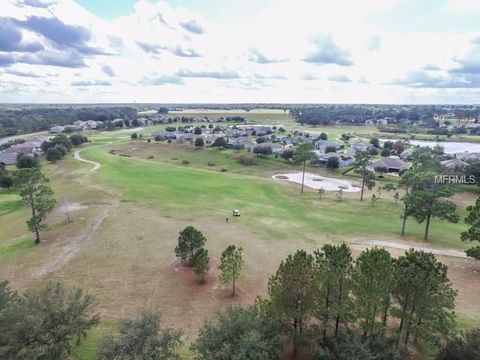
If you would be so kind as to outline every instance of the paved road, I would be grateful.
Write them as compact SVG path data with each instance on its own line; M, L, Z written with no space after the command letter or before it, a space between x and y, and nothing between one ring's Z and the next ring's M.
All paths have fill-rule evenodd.
M41 135L48 135L48 133L47 131L43 131L41 132L40 132L25 134L18 135L6 137L4 138L0 138L0 145L1 145L8 142L12 140L24 138L28 138Z
M461 251L450 249L437 249L420 246L410 244L393 242L376 240L364 239L355 239L351 241L351 244L358 245L368 245L399 249L403 250L407 250L413 248L416 250L420 250L431 253L435 255L454 257L463 258L467 258L466 254Z

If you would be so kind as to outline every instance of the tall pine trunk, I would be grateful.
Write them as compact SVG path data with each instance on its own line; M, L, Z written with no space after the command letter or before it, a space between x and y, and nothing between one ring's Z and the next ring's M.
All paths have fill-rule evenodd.
M40 236L38 227L36 211L35 204L32 192L30 192L29 196L32 213L32 217L34 225L35 232L36 236L35 240L35 244L39 244L40 242Z
M429 229L430 225L431 217L431 213L429 213L429 215L427 217L425 229L424 240L428 240Z
M340 282L339 290L338 305L336 320L335 325L335 337L338 337L339 332L340 318L342 304L342 300L343 282L343 277Z
M304 191L304 180L305 174L306 164L306 160L304 160L303 163L302 181L301 192L302 194Z
M404 210L404 212L402 218L403 219L402 224L401 236L404 236L405 232L406 223L407 219L407 212L408 210L407 205L405 205Z
M325 308L324 321L323 338L325 339L327 334L327 330L329 318L329 307L330 287L330 283L328 283L327 288L326 301Z
M365 171L366 171L364 168L362 175L362 181L361 192L361 196L360 201L363 201L364 190L365 182Z

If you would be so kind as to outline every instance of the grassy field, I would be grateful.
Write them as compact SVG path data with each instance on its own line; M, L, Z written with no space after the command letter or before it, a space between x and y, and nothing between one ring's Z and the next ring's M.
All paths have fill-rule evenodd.
M34 246L24 224L29 212L13 192L0 192L0 273L17 289L21 290L51 281L60 281L69 286L80 286L96 296L102 323L73 354L78 359L92 359L100 336L109 330L120 318L133 316L141 310L152 309L161 311L164 323L184 330L187 344L194 339L194 334L205 318L213 319L218 311L233 303L247 304L265 293L268 279L283 258L297 249L313 250L328 242L340 243L362 238L418 243L425 246L464 249L469 246L459 241L459 234L466 226L433 220L430 242L422 242L423 225L409 220L405 239L400 236L402 206L384 192L374 208L368 201L360 202L358 193L344 195L343 201L336 201L334 194L326 194L321 200L311 188L301 195L297 185L271 179L274 173L299 170L274 156L258 159L258 165L244 166L235 161L238 152L215 149L196 150L193 146L130 140L129 133L116 131L92 136L95 144L82 150L82 157L101 163L98 172L88 173L92 165L76 161L71 155L57 164L44 166L56 195L59 206L49 219L51 229L40 246ZM449 274L459 293L457 305L461 327L480 325L480 288L479 265L471 260L441 258L449 267ZM173 252L180 229L191 224L204 232L213 265L206 284L200 286L191 271L178 265ZM229 297L230 288L218 281L217 265L222 250L231 242L244 247L245 269L235 300ZM474 195L462 193L455 196L461 216L465 216L465 207L474 201ZM73 222L67 224L61 206L66 202L71 205ZM231 209L241 209L241 218L231 218ZM341 134L349 129L331 128L328 133ZM308 169L326 176L340 176L325 171ZM150 127L142 131L152 133L161 127ZM358 254L363 249L355 245L353 253ZM113 149L117 151L117 155L108 153Z

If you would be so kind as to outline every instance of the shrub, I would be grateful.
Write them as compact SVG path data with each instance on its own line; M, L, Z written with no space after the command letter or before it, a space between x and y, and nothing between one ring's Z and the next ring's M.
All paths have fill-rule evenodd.
M165 138L159 135L156 135L154 138L155 141L163 141L164 139Z
M13 186L13 177L5 170L0 169L0 188L9 188Z
M190 162L187 160L182 160L181 164L184 165L188 165Z
M294 150L292 149L287 149L281 154L282 158L289 160L287 159L292 159L294 155Z
M19 169L29 168L38 167L39 165L39 161L38 157L21 153L17 155L17 162L16 167Z
M383 148L380 154L381 154L382 157L386 157L390 156L391 152L392 151L388 148Z
M212 167L217 165L213 162L209 161L207 165Z
M224 137L218 137L211 146L214 147L224 147L227 143Z
M59 150L59 146L54 146L56 147L49 148L46 153L46 158L48 161L55 162L61 160L64 155L60 149Z
M201 137L195 139L195 143L194 143L196 147L202 147L206 144L204 144L204 139Z
M229 170L226 168L221 168L220 172L221 171L222 172L226 172Z
M332 145L330 145L325 148L325 153L335 153L337 149L336 146Z
M368 153L371 155L374 155L372 156L378 155L379 152L377 148L373 147L372 147L368 149Z
M264 143L268 141L268 139L264 137L258 137L256 140L257 144L259 144Z
M132 135L131 133L131 139L137 139L138 138L138 134L137 133L133 133Z
M237 157L237 161L241 164L247 166L256 165L257 163L257 161L255 157L247 154L243 154Z
M73 134L75 135L71 135L69 139L73 145L74 146L78 146L84 143L88 142L88 138L79 134Z
M378 138L371 138L370 140L370 144L377 148L380 148L380 143Z
M195 127L194 132L194 134L199 135L203 134L202 133L202 131L201 127L197 127L199 126Z
M329 157L326 164L326 168L329 169L338 169L339 167L339 161L338 157L334 156L330 156L332 157Z
M319 137L320 140L328 140L328 135L324 132L322 132Z
M254 147L253 152L256 154L268 155L272 154L272 149L270 145L265 144L261 144Z
M176 131L176 127L172 126L167 126L165 129L165 131L170 132L174 132Z

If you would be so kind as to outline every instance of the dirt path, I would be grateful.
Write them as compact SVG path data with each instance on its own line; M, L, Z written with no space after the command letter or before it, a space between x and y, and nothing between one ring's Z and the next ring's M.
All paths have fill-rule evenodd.
M76 237L64 245L60 252L54 257L35 271L32 276L34 278L39 278L61 267L75 256L80 250L84 244L86 242L90 240L100 227L105 219L107 218L109 209L107 208L103 208L83 234Z
M439 249L431 248L404 243L391 242L387 241L376 240L366 239L355 239L351 241L351 245L368 245L405 250L412 248L416 250L420 250L431 253L435 255L446 256L450 257L463 258L467 258L466 254L461 251L450 249Z
M81 149L74 152L74 158L79 161L87 163L94 165L94 167L93 168L89 170L89 172L93 172L97 170L101 167L101 164L97 162L85 159L81 157L80 152L87 149L86 147L85 149ZM88 148L89 149L92 147Z

